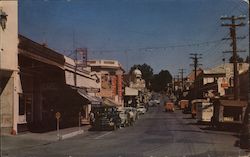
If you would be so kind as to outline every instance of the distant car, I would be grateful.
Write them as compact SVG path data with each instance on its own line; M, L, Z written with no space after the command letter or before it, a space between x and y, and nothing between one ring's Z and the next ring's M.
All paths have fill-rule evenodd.
M174 103L170 101L166 102L165 101L164 108L165 106L165 111L168 112L174 112Z
M150 107L154 107L160 104L160 100L154 99L155 100L150 100L148 103Z
M154 100L156 104L160 104L160 100L158 99L156 99Z
M137 112L140 114L145 114L147 110L144 106L140 106L137 108Z
M155 107L156 105L156 104L154 100L150 100L148 103L149 107Z

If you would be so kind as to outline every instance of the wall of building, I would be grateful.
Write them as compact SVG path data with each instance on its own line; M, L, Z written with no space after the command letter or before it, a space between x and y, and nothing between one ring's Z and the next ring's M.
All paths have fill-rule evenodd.
M13 118L13 103L14 105L13 95L14 79L10 77L6 77L1 79L1 83L6 83L5 87L2 91L1 95L0 99L1 97L1 128L3 132L8 132L10 133L12 128Z
M95 71L97 75L100 79L101 87L100 91L97 95L101 97L110 98L119 103L119 104L123 104L123 98L122 94L123 90L123 83L122 85L123 79L123 75L124 71L123 71L122 67L118 61L114 60L90 60L92 61L88 61L88 65L91 66L92 71Z
M0 80L1 84L0 88L1 100L0 98L1 109L0 107L1 113L1 133L5 133L10 134L8 133L16 134L17 131L18 115L19 93L21 93L20 81L19 77L18 68L17 56L18 52L18 13L17 9L18 9L18 1L0 1L0 9L8 15L7 18L6 28L4 30L0 26L0 76L1 76ZM9 80L6 83L5 80Z
M17 66L18 64L17 60L18 48L17 49L18 41L18 9L17 11L18 6L18 2L16 1L0 1L0 9L5 12L8 16L7 17L6 29L4 31L0 26L0 69L15 70L17 70Z

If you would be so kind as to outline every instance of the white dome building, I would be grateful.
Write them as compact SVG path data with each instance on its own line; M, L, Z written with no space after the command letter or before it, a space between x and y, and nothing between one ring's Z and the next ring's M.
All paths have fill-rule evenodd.
M134 77L137 78L142 78L142 73L138 68L134 70L133 73Z
M144 90L145 86L145 80L142 79L142 73L137 67L132 73L132 79L130 83L130 87L133 88L137 89L141 91L142 90Z

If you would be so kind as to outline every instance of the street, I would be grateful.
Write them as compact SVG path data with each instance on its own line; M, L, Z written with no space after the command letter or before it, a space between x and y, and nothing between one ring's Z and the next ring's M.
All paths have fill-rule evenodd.
M169 113L163 112L163 108L162 105L158 107L151 107L147 113L141 117L134 125L134 126L123 128L113 132L104 131L100 132L96 131L88 132L83 135L69 139L45 145L43 145L16 150L10 150L4 153L12 157L60 156L74 157L78 156L89 157L128 157L126 156L135 157L159 157L186 156L199 157L204 156L208 157L237 156L242 156L246 155L246 152L234 146L237 140L237 133L207 130L208 125L197 125L194 120L190 118L190 114L184 114L179 110L177 110L173 113Z

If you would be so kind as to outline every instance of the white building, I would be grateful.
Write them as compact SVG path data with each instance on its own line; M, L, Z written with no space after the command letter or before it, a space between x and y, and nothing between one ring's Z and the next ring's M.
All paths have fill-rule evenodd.
M0 99L1 111L0 115L1 119L1 133L10 133L15 134L17 129L18 117L18 105L19 101L18 94L22 92L20 86L19 76L18 63L18 59L17 57L18 51L18 1L0 1L0 14L6 14L6 19L0 19L1 21L6 20L6 28L4 25L0 25L0 86L0 92L1 96Z
M233 64L231 63L225 63L209 69L203 70L203 72L199 75L197 79L198 86L201 90L202 88L204 93L207 89L217 89L218 94L221 96L225 95L226 89L227 89L234 86L233 83L233 76L234 74L233 69L234 71ZM240 74L247 71L249 66L248 63L238 63L237 68Z
M142 78L142 73L139 69L135 69L132 74L132 78L130 83L130 87L136 89L140 91L144 91L146 88L145 80L143 79Z

